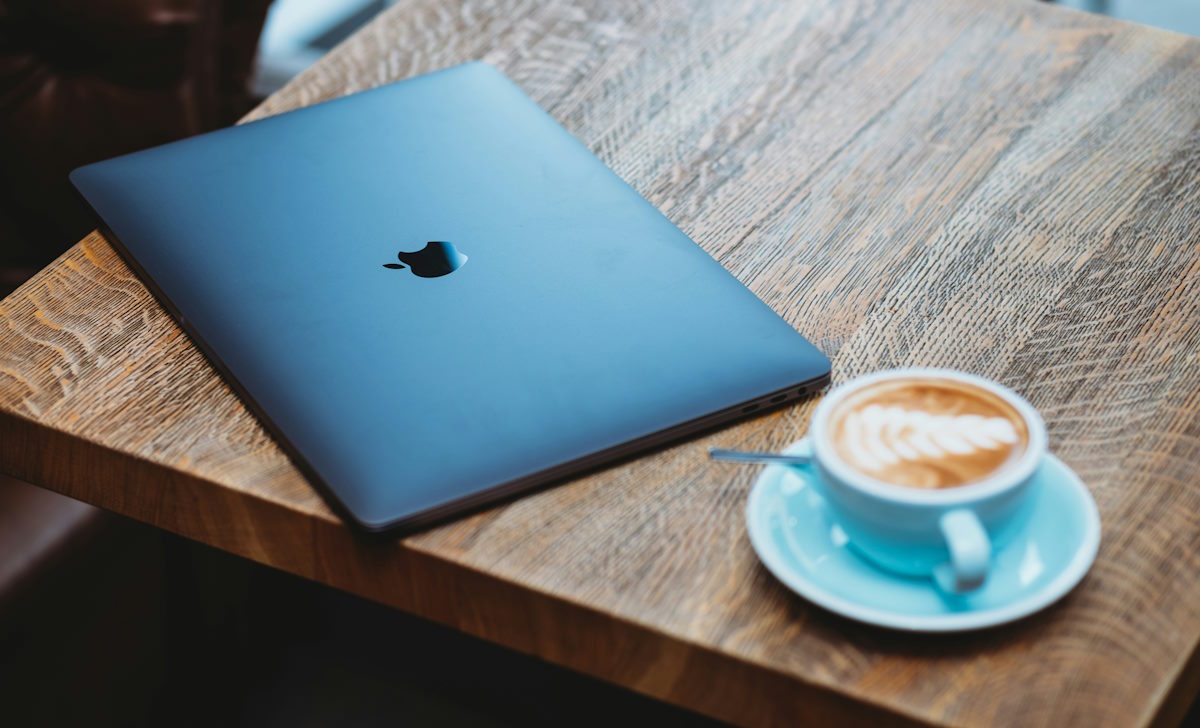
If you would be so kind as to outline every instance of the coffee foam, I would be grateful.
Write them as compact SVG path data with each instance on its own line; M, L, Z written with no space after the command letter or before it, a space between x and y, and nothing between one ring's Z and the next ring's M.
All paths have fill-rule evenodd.
M1022 416L1007 402L985 389L947 379L913 379L870 384L839 403L831 418L831 439L838 456L854 469L882 481L910 487L932 489L955 487L980 480L1018 460L1028 445L1028 431Z

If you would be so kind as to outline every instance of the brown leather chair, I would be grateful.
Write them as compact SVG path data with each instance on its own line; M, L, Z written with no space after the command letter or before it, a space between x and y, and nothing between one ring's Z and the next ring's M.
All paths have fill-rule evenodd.
M68 183L67 175L74 167L232 123L252 105L247 84L269 0L0 0L0 294L52 259L92 229L93 220Z

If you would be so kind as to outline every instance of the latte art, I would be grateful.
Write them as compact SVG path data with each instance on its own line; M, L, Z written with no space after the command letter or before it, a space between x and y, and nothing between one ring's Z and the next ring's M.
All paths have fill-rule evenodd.
M1024 420L1007 402L983 388L946 379L887 381L855 392L838 405L831 418L833 446L842 461L859 471L881 481L910 487L930 489L954 487L980 481L1019 459L1028 444L1028 431Z
M1007 449L1018 442L1019 438L1011 422L1003 417L985 417L978 415L931 415L925 412L907 410L897 406L885 407L873 403L861 411L848 413L844 425L847 438L847 448L853 452L855 462L864 470L879 472L902 461L938 460L975 453L980 450Z

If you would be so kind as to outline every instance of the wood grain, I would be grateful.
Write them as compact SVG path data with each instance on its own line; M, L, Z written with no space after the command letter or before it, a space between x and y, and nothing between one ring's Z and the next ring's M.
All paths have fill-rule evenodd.
M946 365L995 378L1025 394L1045 414L1053 449L1090 484L1105 528L1097 565L1065 602L1015 625L967 636L917 638L856 625L810 606L776 583L756 561L743 527L743 507L755 471L706 462L707 445L773 450L802 435L815 402L806 402L396 542L367 542L343 527L98 234L90 236L0 304L0 470L183 535L726 720L744 724L912 722L963 725L1133 725L1178 723L1200 679L1200 40L1031 3L1001 0L616 2L505 0L413 0L399 3L250 114L255 119L472 58L498 66L834 361L835 382L893 365Z

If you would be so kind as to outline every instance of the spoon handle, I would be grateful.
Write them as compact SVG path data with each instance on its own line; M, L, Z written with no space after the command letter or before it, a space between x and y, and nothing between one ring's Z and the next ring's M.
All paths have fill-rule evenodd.
M734 450L718 448L709 448L710 459L744 463L760 463L796 465L809 463L811 458L805 455L792 455Z

